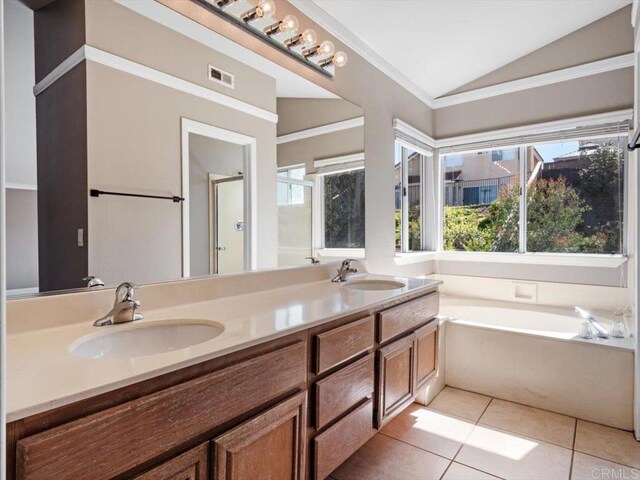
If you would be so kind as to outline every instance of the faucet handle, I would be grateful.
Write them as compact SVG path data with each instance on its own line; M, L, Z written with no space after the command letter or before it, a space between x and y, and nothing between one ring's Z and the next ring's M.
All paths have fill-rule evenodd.
M121 302L133 301L133 297L135 289L138 286L132 282L124 282L118 286L116 290L116 298L118 297L122 289L126 289L126 290L122 298Z

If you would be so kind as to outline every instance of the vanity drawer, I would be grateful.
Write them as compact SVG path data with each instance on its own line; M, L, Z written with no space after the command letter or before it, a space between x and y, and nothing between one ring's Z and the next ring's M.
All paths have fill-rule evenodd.
M203 480L207 478L209 471L209 442L207 442L161 464L141 475L134 477L134 480L199 480Z
M374 353L371 354L316 383L316 410L315 427L319 430L361 401L372 396L374 385Z
M19 440L17 444L17 477L21 480L46 480L68 478L76 480L88 480L117 477L199 437L245 413L258 408L286 393L305 386L306 380L307 342L297 342L288 346L177 385Z
M347 360L356 356L373 348L374 344L374 317L367 317L362 319L317 335L316 338L316 366L315 370L316 374L322 373L342 363Z
M437 315L439 306L439 293L433 293L428 295L379 313L379 342L383 343L413 329L418 326L426 322L431 318Z
M373 426L373 401L369 400L326 431L314 439L314 480L323 480L334 470L368 441L375 433Z

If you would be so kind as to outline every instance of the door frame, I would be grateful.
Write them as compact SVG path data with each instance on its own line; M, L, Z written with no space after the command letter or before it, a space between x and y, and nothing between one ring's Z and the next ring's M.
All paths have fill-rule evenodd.
M257 246L257 218L256 214L257 208L255 173L257 166L257 138L197 121L181 117L181 156L182 178L182 196L184 200L182 204L182 277L190 277L190 224L189 213L190 209L189 182L189 134L195 134L243 146L244 208L244 219L245 223L244 238L244 270L253 270L257 268L257 260L256 256Z
M218 193L217 188L220 183L230 182L244 180L244 175L240 175L221 178L212 178L213 174L209 173L209 221L210 245L210 253L209 257L210 263L209 274L218 274L218 238L217 228L218 224L218 212L217 207L218 203L217 194ZM246 263L243 268L246 270Z

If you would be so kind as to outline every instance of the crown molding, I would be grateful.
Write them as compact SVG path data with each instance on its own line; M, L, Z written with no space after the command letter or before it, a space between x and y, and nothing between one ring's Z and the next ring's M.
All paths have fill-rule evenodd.
M431 147L436 147L436 141L435 139L409 124L403 121L398 118L393 118L392 125L394 129L403 133L418 140L423 143Z
M406 76L369 46L362 40L311 0L289 0L290 3L325 30L330 33L344 43L356 53L393 80L431 108L433 108L433 98L429 95L420 87Z
M488 98L501 95L534 88L575 79L634 66L634 53L626 54L580 65L498 84L461 93L437 98L434 101L434 108L441 108Z
M314 127L309 129L299 131L284 135L278 136L276 142L278 145L304 139L326 134L364 126L364 116L360 116L355 118Z
M209 89L185 80L124 58L88 45L84 45L66 59L39 82L35 86L33 90L36 96L42 93L60 78L84 60L92 61L165 86L185 93L190 94L273 123L277 123L278 118L277 114L227 95Z

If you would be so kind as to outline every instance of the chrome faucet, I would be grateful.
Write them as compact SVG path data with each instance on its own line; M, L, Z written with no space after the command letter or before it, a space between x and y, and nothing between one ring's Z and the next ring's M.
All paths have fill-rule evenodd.
M99 278L94 276L88 276L82 279L82 280L86 282L87 282L87 287L91 288L98 287L104 287L105 285L103 281Z
M317 257L311 256L305 257L306 260L310 260L312 265L316 265L320 263L320 261Z
M608 338L609 334L608 330L589 312L579 307L575 306L574 309L584 320L589 322L592 326L596 332L596 336L603 338Z
M135 312L140 306L140 301L133 299L135 284L128 282L124 282L117 288L115 293L116 297L113 308L103 317L94 322L94 326L103 326L129 322L139 320L143 318L143 314ZM120 294L123 289L126 289L123 295Z
M358 260L352 259L345 259L342 263L340 267L337 271L337 275L330 280L333 282L338 283L342 283L347 281L348 276L352 273L357 273L357 269L351 266L351 263Z

